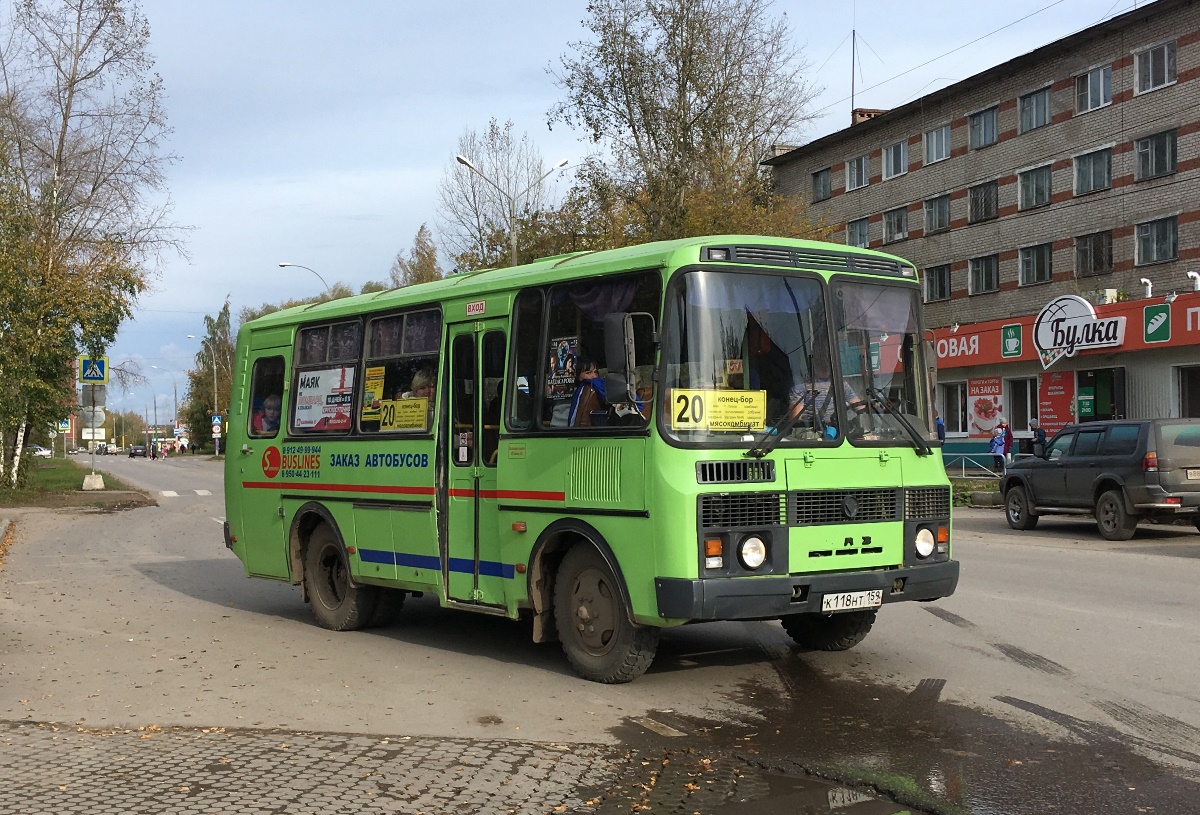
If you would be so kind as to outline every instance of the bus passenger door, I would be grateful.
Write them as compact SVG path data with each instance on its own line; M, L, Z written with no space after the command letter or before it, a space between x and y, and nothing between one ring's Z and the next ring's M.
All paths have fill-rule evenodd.
M499 606L504 605L506 577L511 577L511 567L501 563L499 542L496 471L506 339L501 321L482 321L450 328L450 395L449 428L445 438L449 448L448 542L444 550L448 599L462 602Z

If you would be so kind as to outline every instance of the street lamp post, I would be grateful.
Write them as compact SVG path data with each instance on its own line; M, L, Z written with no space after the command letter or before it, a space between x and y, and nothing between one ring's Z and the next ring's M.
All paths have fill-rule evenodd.
M468 168L498 192L508 203L509 228L510 236L510 266L517 266L516 209L516 204L525 195L539 185L554 172L568 165L568 159L562 159L553 166L538 179L515 196L503 189L474 165L467 157L460 154L455 157L457 162Z
M178 426L178 418L177 411L178 407L177 394L177 381L172 371L152 365L150 367L157 370L162 370L170 374L173 381L173 432L175 426Z
M216 353L209 338L200 338L202 345L207 345L213 365L213 409L215 415L220 413L217 402L217 366ZM220 439L219 435L213 434L215 455L219 455L219 443ZM190 339L195 339L195 335L186 335Z
M299 264L287 262L281 262L278 264L280 268L289 268L287 267L301 268L312 272L321 282L325 288L326 292L331 292L330 288L322 276L317 272L309 267Z

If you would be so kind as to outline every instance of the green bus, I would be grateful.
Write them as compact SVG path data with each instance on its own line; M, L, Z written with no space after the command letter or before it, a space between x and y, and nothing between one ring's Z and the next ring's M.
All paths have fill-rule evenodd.
M298 584L319 625L341 631L388 623L409 595L434 594L442 606L517 619L528 615L536 642L559 641L576 672L591 681L629 682L650 667L662 629L697 621L778 619L795 642L808 649L843 650L862 641L883 603L934 600L954 593L960 568L950 551L950 489L935 437L932 404L934 365L921 320L921 294L915 267L891 255L832 244L761 236L710 236L547 258L523 266L461 273L439 281L284 310L247 323L239 329L226 463L226 542L250 575Z

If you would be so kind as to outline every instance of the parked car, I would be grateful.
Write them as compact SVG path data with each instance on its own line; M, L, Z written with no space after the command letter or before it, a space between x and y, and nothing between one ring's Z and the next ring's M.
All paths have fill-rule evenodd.
M1145 518L1188 518L1200 531L1200 418L1099 421L1067 426L1049 441L1042 456L1019 460L1009 466L1001 481L1008 526L1021 530L1034 528L1042 514L1094 514L1101 536L1109 540L1128 540L1135 532L1138 521Z
M52 458L52 451L37 444L28 444L27 449L28 453L32 456L46 458Z
M129 457L147 457L147 446L140 444L134 444L129 447Z

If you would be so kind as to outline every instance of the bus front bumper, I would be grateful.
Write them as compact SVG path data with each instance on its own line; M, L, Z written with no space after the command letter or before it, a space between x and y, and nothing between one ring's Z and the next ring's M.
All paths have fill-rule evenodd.
M659 617L668 619L713 620L762 619L802 613L821 613L822 598L828 594L882 589L882 603L933 600L954 594L959 576L959 562L951 561L891 570L795 576L716 578L703 579L655 578Z

